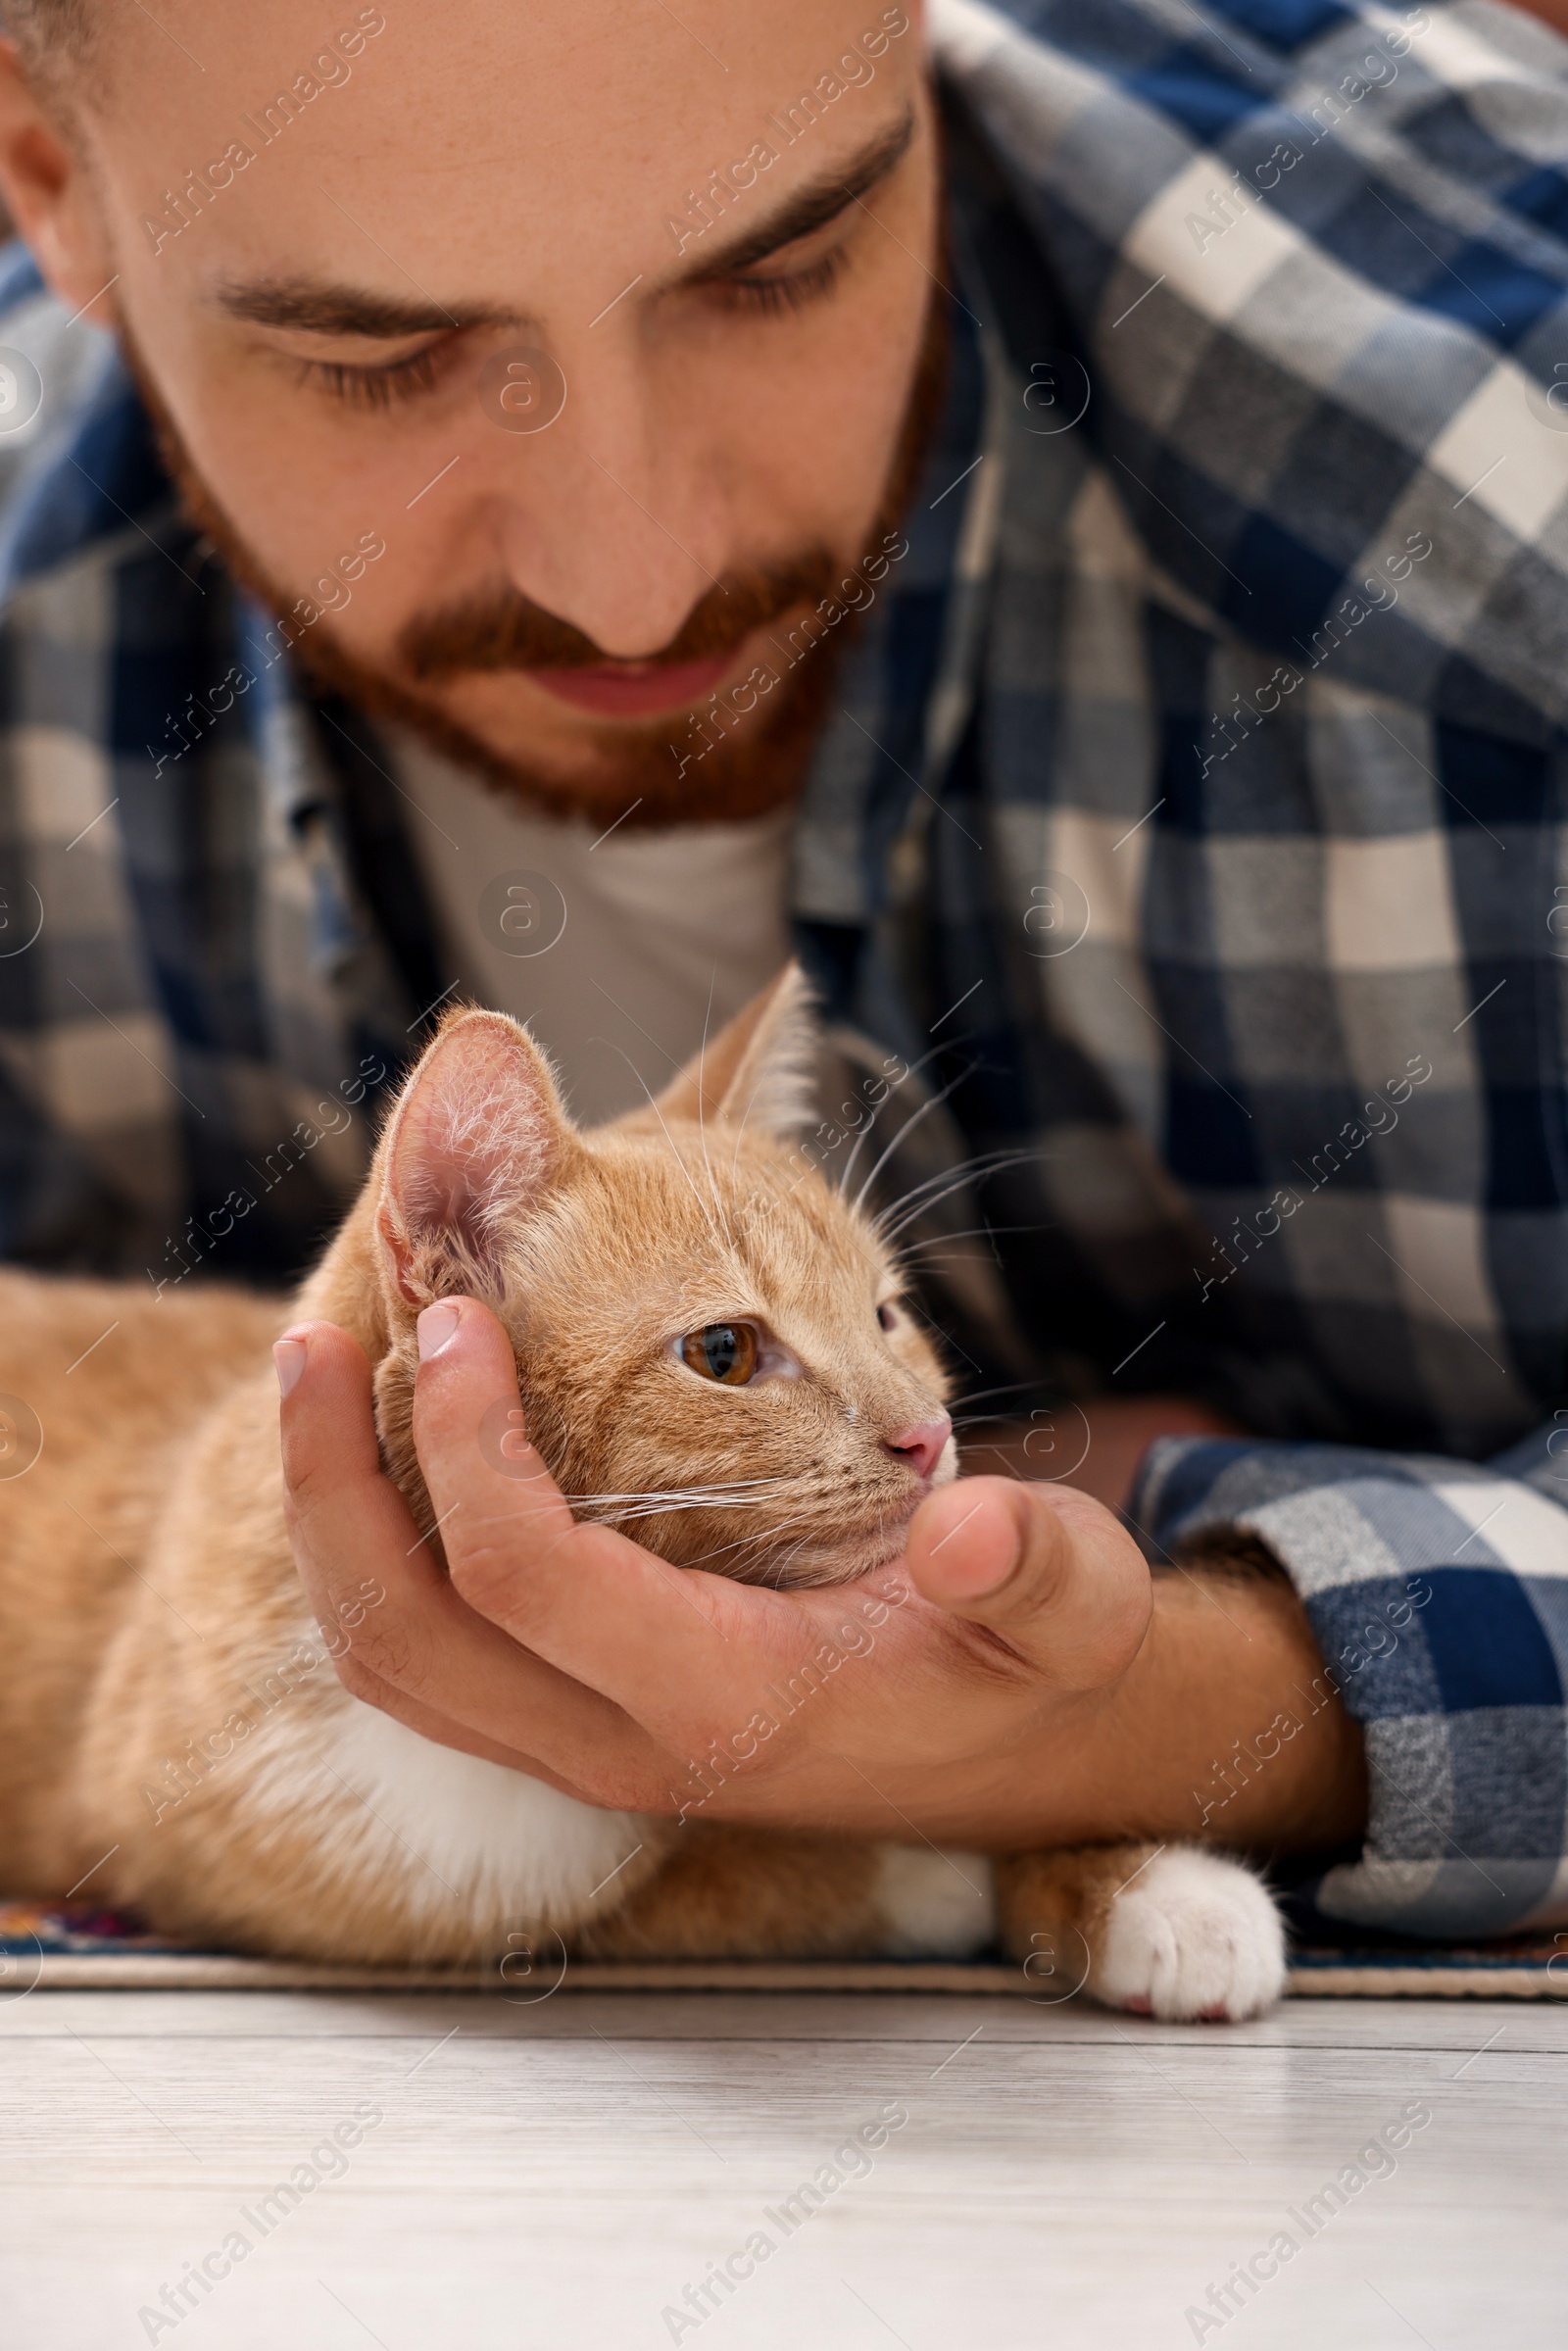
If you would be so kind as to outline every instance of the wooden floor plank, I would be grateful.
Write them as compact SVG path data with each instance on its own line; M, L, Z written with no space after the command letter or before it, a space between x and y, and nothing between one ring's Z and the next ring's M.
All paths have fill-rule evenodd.
M341 2351L378 2341L385 2351L623 2351L701 2339L705 2351L1157 2351L1200 2340L1240 2351L1454 2351L1477 2344L1558 2351L1568 2297L1568 2152L1560 2123L1568 2088L1568 2014L1511 2004L1296 2003L1254 2027L1178 2031L1071 2006L1038 2011L984 2000L579 1994L521 2008L477 1997L40 1993L0 2010L6 2123L0 2149L0 2273L9 2340L28 2351L105 2351L154 2340L199 2351ZM176 2323L156 2315L161 2290L238 2228L253 2249ZM1303 2207L1410 2107L1431 2119L1319 2206L1315 2231ZM320 2183L260 2206L357 2109L378 2117L347 2155L319 2155ZM1299 2249L1223 2318L1223 2279L1284 2229ZM752 2275L702 2295L702 2280L760 2230L770 2245ZM817 2167L898 2115L881 2147L839 2155L839 2186ZM787 2201L813 2179L822 2203Z
M458 2022L466 2033L497 2037L591 2038L595 2030L630 2036L699 2039L911 2039L949 2047L980 2026L987 2042L1064 2040L1119 2046L1126 2035L1151 2036L1180 2047L1378 2047L1398 2042L1464 2052L1503 2026L1506 2045L1568 2052L1568 2002L1289 2001L1255 2024L1218 2028L1166 2027L1107 2013L1081 1999L1061 2003L884 1995L564 1993L540 2002L475 1994L359 1994L95 1990L44 1992L0 2005L0 2038L79 2032L138 2037L434 2038Z

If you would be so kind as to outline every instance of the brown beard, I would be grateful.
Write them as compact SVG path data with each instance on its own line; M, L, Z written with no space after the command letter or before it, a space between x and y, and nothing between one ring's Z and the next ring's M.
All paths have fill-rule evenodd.
M500 752L395 675L362 661L332 637L324 615L307 628L291 616L297 599L268 574L194 465L138 346L122 318L117 329L125 361L152 422L166 467L189 519L215 544L234 578L278 618L293 652L316 683L371 715L406 727L439 753L499 790L559 815L622 821L629 830L759 816L794 798L833 693L843 654L859 624L851 607L793 661L781 653L775 683L743 714L710 696L688 710L605 728L593 745L598 769L566 783ZM480 593L406 623L394 653L411 679L429 682L463 675L595 666L608 659L584 633L513 588ZM755 632L798 623L841 590L872 600L831 549L818 544L780 563L737 568L707 592L655 662L690 661L737 649ZM933 287L916 365L881 500L861 559L886 577L886 549L907 505L945 402L949 349L947 310Z

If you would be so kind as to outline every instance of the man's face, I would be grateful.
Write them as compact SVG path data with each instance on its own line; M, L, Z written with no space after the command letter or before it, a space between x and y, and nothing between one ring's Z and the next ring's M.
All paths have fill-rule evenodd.
M302 640L496 763L586 808L619 809L644 782L664 810L690 805L680 756L704 748L691 710L765 663L781 678L776 705L752 695L760 740L809 683L785 672L788 628L868 546L882 514L928 332L937 261L937 164L916 10L869 0L684 0L679 12L616 0L466 0L462 9L320 7L274 0L261 10L164 0L158 18L116 8L84 135L94 169L79 264L108 275L126 340L220 535L251 579L321 612Z

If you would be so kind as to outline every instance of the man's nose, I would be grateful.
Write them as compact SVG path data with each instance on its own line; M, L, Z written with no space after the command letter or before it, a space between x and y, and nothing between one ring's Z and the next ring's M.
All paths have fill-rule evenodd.
M885 1449L907 1466L924 1481L930 1481L952 1434L952 1417L944 1411L940 1416L918 1422L884 1440Z
M653 392L636 367L600 358L592 367L568 354L571 397L549 430L519 443L497 431L491 449L496 524L504 567L522 593L587 634L610 660L647 660L674 637L698 600L715 586L732 550L711 473L680 436L662 430Z

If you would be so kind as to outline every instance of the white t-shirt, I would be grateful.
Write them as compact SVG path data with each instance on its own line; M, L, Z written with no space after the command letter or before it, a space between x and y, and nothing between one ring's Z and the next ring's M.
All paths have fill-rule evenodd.
M397 780L410 803L409 834L435 909L446 967L461 996L524 1020L558 1065L574 1118L586 1126L599 1123L656 1095L710 1037L776 973L791 952L787 907L792 810L787 807L757 819L638 832L551 817L482 783L400 730L393 738Z

